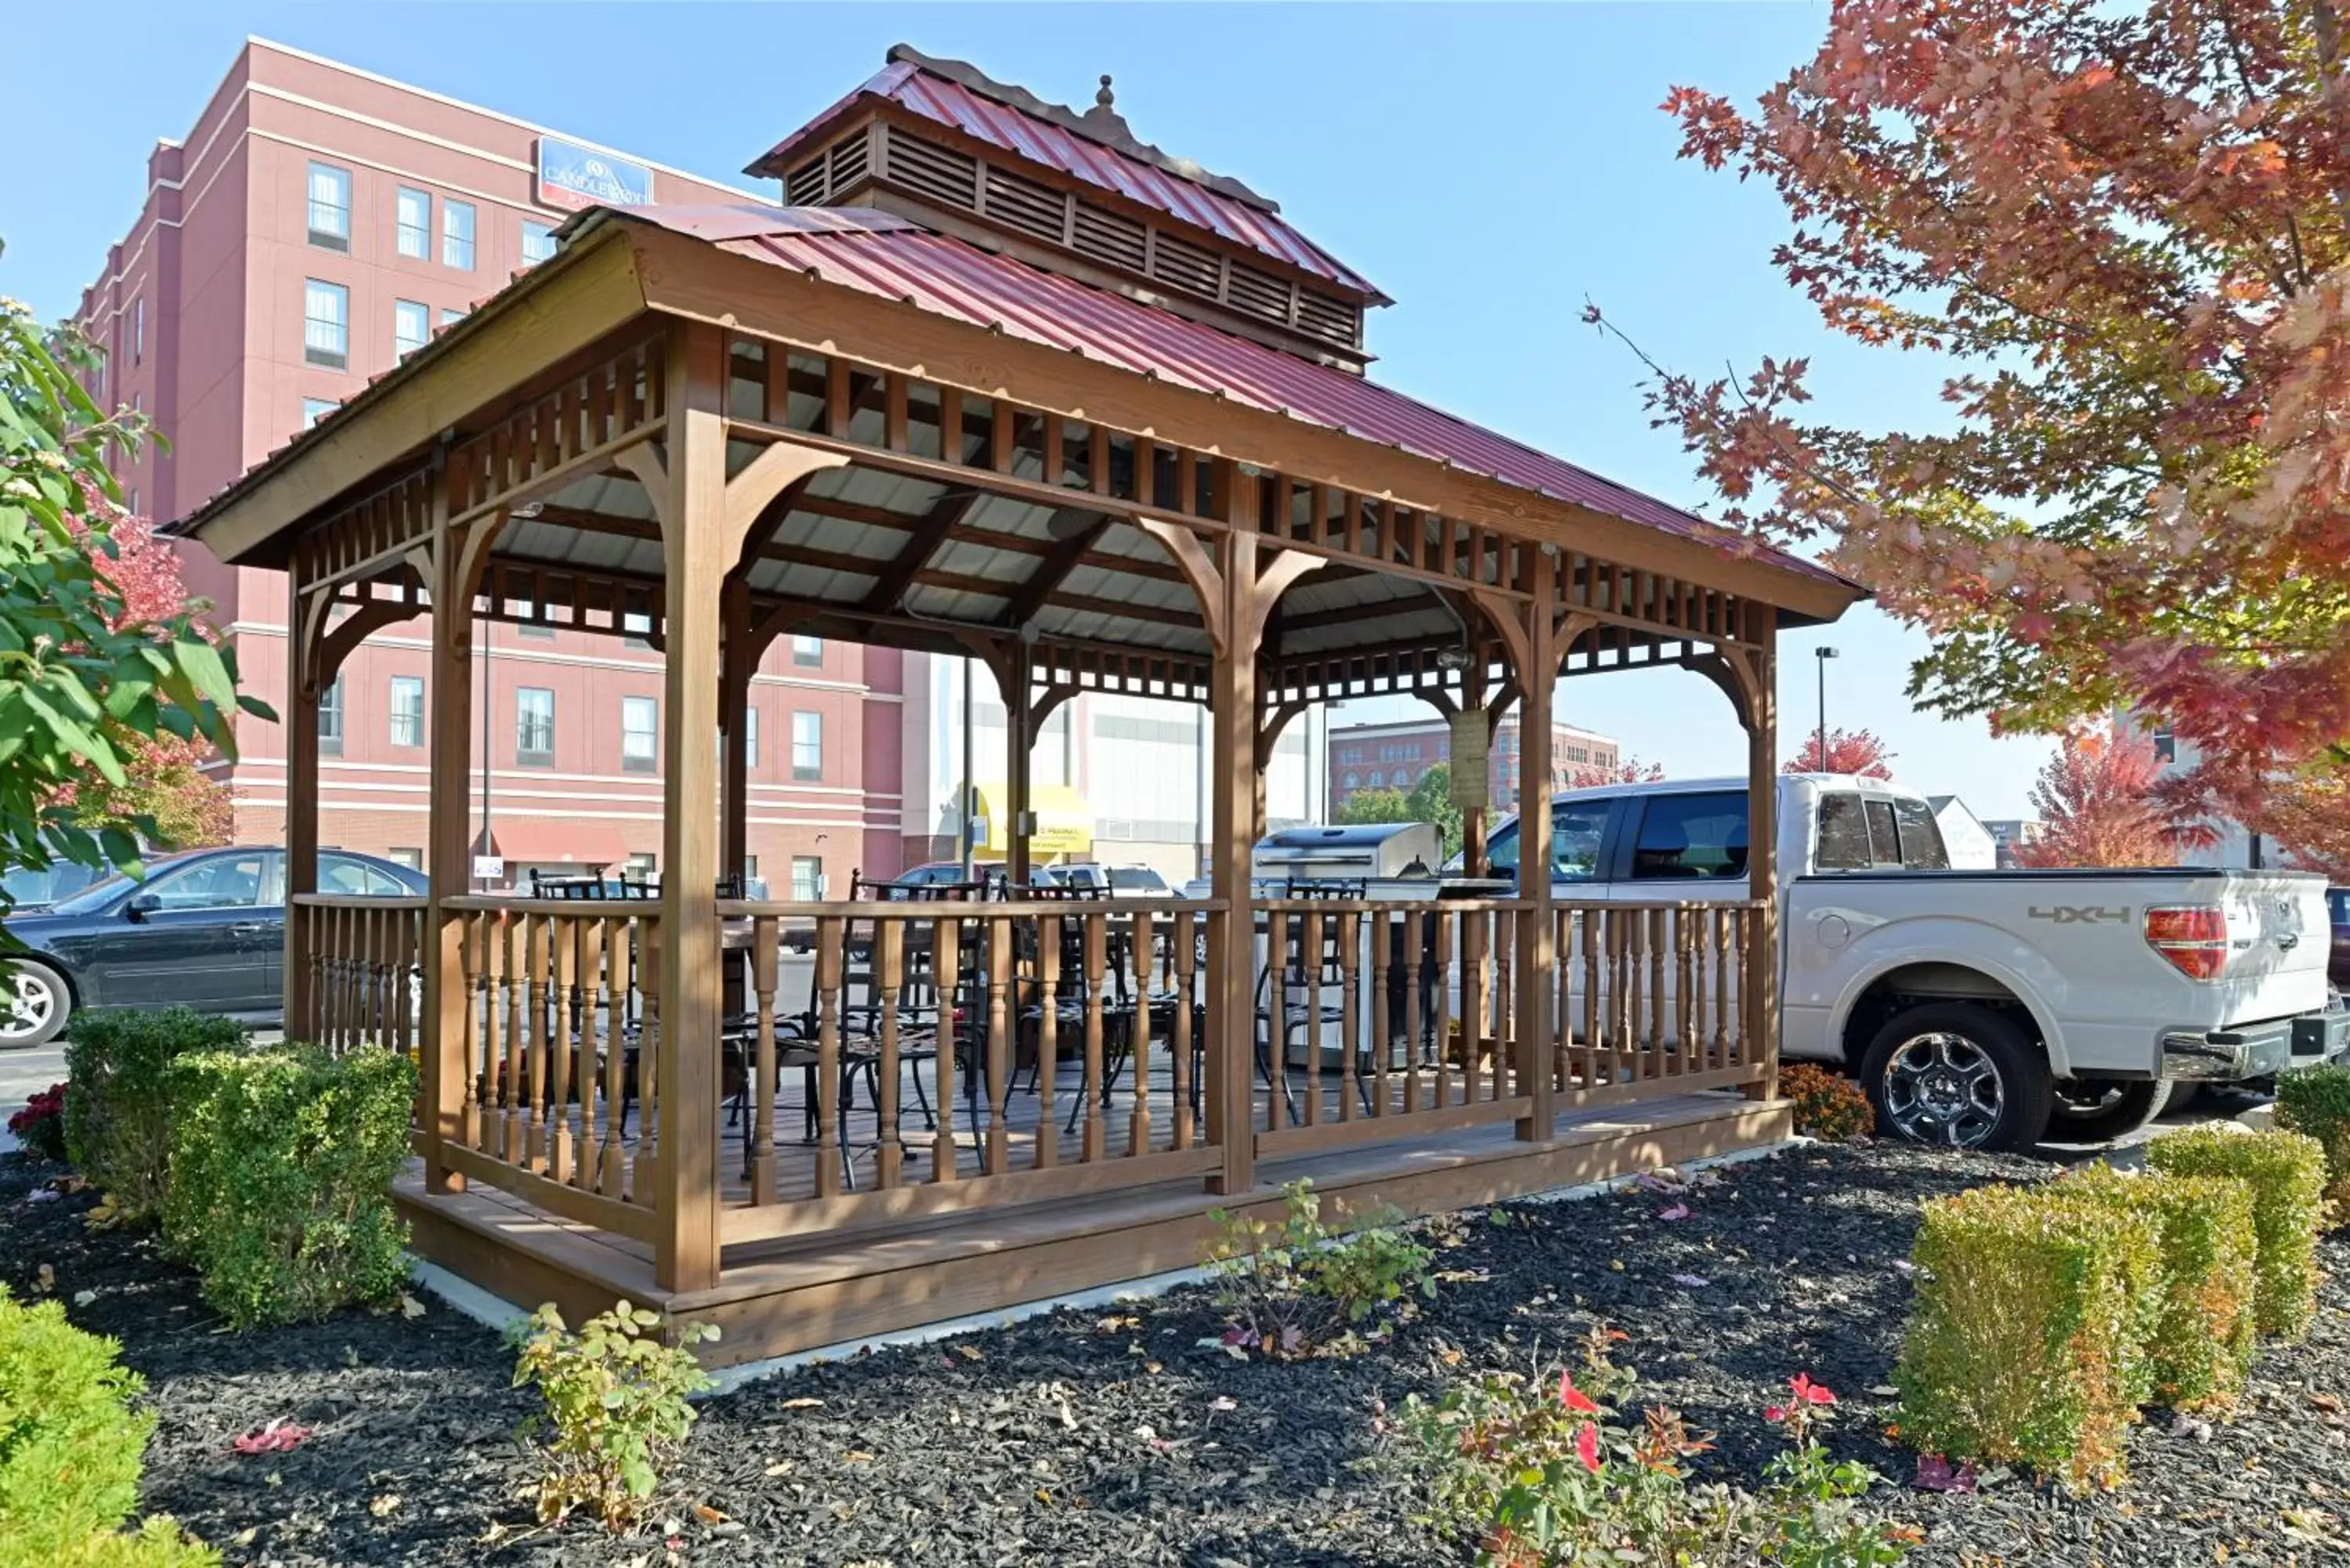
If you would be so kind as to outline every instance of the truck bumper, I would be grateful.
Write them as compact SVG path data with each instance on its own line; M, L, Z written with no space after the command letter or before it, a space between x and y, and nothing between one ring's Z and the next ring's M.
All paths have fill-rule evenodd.
M2181 1032L2166 1034L2162 1041L2163 1075L2178 1081L2200 1083L2231 1083L2271 1076L2292 1068L2338 1060L2350 1054L2350 1011L2324 1011L2230 1030L2197 1033Z

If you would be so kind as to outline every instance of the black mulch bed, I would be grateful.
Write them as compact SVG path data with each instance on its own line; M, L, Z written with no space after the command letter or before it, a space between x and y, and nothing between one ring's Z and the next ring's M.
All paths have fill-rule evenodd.
M1463 1217L1441 1266L1468 1273L1390 1346L1351 1360L1246 1364L1202 1345L1220 1326L1207 1292L1077 1313L772 1377L710 1402L650 1531L615 1540L586 1521L543 1532L520 1497L530 1459L514 1434L530 1402L507 1386L513 1359L494 1336L430 1297L422 1316L345 1314L320 1324L264 1334L226 1334L147 1238L85 1231L86 1194L28 1204L27 1193L55 1169L0 1157L0 1280L23 1297L46 1262L74 1321L120 1339L160 1414L143 1499L245 1563L805 1563L844 1564L1306 1564L1347 1568L1465 1562L1467 1553L1411 1521L1419 1496L1377 1414L1481 1365L1525 1365L1565 1352L1595 1314L1627 1331L1646 1399L1667 1400L1722 1438L1716 1462L1749 1476L1775 1446L1758 1408L1787 1375L1806 1370L1844 1397L1834 1446L1905 1480L1915 1459L1884 1438L1885 1385L1911 1289L1902 1269L1918 1199L1998 1179L2040 1179L2049 1166L1880 1145L1805 1148L1720 1170L1689 1194L1690 1218L1660 1221L1676 1199L1644 1191ZM2350 1239L2325 1243L2334 1282L2314 1336L2265 1356L2242 1417L2203 1439L2150 1423L2133 1437L2129 1486L2106 1498L2070 1501L2012 1480L1956 1498L1885 1487L1877 1501L1929 1532L1915 1564L2310 1564L2350 1562L2350 1548L2313 1542L2303 1531L2350 1530ZM243 1458L231 1438L282 1417L316 1430L293 1452Z

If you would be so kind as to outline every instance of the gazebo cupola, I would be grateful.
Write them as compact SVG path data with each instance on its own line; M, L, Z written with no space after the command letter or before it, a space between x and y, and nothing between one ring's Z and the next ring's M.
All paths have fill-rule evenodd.
M787 206L867 206L899 214L983 247L1217 327L1298 356L1360 374L1365 366L1364 310L1391 302L1368 281L1289 225L1274 202L1240 182L1138 140L1114 106L1107 75L1092 108L1083 114L992 79L966 63L930 58L903 44L891 47L885 68L746 168L746 173L779 180Z

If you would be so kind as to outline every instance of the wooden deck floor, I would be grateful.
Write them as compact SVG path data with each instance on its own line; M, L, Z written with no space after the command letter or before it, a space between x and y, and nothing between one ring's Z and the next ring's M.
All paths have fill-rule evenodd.
M1198 1264L1214 1236L1208 1211L1220 1206L1272 1218L1282 1183L1310 1177L1318 1191L1354 1204L1389 1204L1413 1213L1433 1212L1778 1143L1792 1130L1786 1106L1716 1090L1565 1115L1550 1139L1520 1142L1504 1124L1259 1161L1257 1189L1240 1201L1214 1198L1192 1179L1057 1201L970 1210L848 1234L819 1233L727 1248L721 1283L706 1292L666 1293L655 1285L650 1251L642 1243L549 1215L480 1182L459 1197L428 1197L413 1167L396 1185L395 1197L414 1228L414 1250L521 1307L553 1300L571 1317L603 1310L617 1297L719 1324L723 1336L704 1352L713 1366L818 1347Z

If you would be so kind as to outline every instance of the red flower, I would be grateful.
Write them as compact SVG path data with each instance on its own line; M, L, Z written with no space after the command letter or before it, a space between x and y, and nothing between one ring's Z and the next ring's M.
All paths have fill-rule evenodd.
M1575 1452L1578 1459L1587 1470L1596 1473L1600 1469L1597 1429L1595 1424L1586 1421L1577 1432L1575 1439Z
M1798 1404L1826 1406L1836 1404L1835 1396L1824 1386L1814 1383L1807 1375L1800 1373L1790 1381L1790 1387Z
M1559 1381L1558 1398L1563 1407L1571 1412L1596 1414L1599 1407L1573 1384L1571 1373L1563 1371Z

